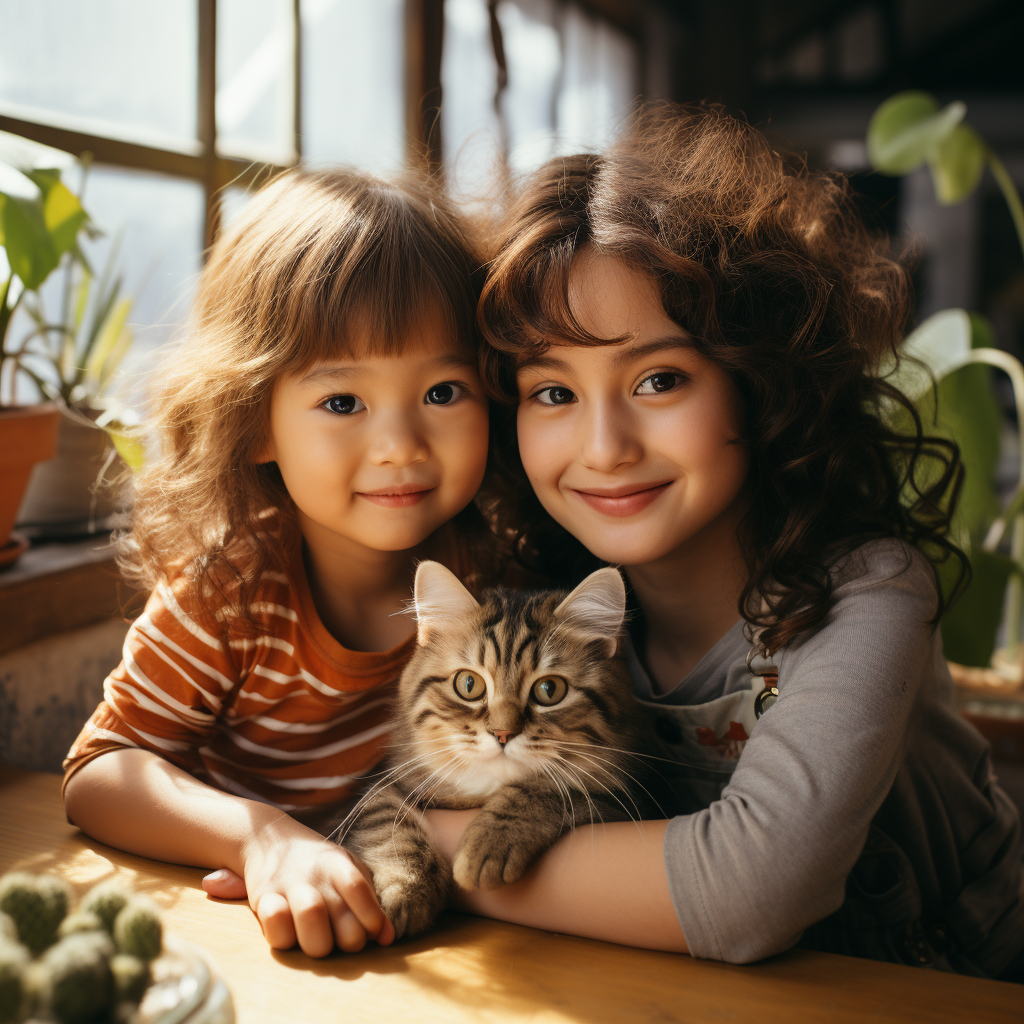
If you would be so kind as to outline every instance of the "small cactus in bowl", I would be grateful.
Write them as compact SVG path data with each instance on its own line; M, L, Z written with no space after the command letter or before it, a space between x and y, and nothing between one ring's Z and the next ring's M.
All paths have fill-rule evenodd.
M104 928L112 935L115 919L128 902L132 894L123 887L114 881L109 881L98 884L91 889L82 900L80 910L94 914L100 919Z
M67 914L69 899L68 886L60 879L51 875L34 876L24 872L12 872L0 878L0 910L12 919L17 930L19 941L35 955L54 942L59 925Z
M129 955L147 962L159 955L162 947L162 926L157 909L150 900L140 897L135 897L120 911L114 923L114 939L118 953Z
M6 939L0 939L0 1024L11 1024L22 1019L22 1013L26 1005L28 993L26 975L30 960L28 950L20 944Z
M77 909L69 914L69 889L63 881L51 875L36 876L23 872L12 872L0 877L0 1024L21 1024L30 1016L33 1024L84 1024L131 1017L151 980L150 962L161 953L163 928L155 904L110 881L92 888Z

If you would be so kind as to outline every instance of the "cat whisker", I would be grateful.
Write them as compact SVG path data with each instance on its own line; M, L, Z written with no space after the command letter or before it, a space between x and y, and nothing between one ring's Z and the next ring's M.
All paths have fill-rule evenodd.
M639 807L626 790L622 790L633 805L637 817L632 815L624 802L620 799L615 790L608 786L599 778L581 766L567 761L556 753L555 756L565 763L591 780L609 795L621 807L628 818L640 828L641 813Z
M453 747L430 752L407 760L378 774L380 778L353 806L345 816L326 838L330 841L335 841L340 845L368 802L385 788L411 772L421 763L427 761L434 755L455 751Z
M584 785L576 774L576 766L560 758L561 763L554 763L552 767L557 767L572 783L575 789L583 796L586 801L591 825L596 824L594 818L596 813L598 819L603 823L604 819L594 804L588 787Z
M569 751L574 755L583 757L592 762L596 759L611 765L619 772L627 778L648 797L663 817L669 817L652 793L632 774L624 768L608 758L604 758L594 753L592 748L587 748L585 744L580 744L586 749ZM635 802L631 797L637 812L638 818L642 819L642 815ZM617 750L615 748L603 747L599 749ZM554 741L556 745L567 741Z
M562 824L568 823L575 830L575 814L570 796L567 802L568 792L555 773L548 764L541 762L540 767L551 779L562 802L563 810Z

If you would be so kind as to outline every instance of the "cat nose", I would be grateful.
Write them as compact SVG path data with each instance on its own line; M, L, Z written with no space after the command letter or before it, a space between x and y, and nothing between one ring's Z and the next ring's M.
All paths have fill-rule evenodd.
M492 734L498 739L499 743L504 747L507 743L509 738L519 734L518 733L505 730L490 730Z

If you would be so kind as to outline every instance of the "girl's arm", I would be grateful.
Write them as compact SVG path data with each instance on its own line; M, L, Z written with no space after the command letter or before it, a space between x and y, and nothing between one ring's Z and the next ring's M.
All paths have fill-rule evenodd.
M671 899L662 852L667 821L644 821L581 826L566 835L547 852L521 881L492 890L458 891L457 903L461 908L480 915L539 928L645 948L681 952L689 952ZM426 826L437 849L453 860L464 830L476 811L431 810L424 815Z
M363 948L368 936L385 945L393 940L394 931L377 904L371 883L353 856L276 808L215 790L152 752L126 748L107 752L82 765L67 782L64 797L69 820L95 839L129 852L174 863L230 869L243 878L250 903L271 946L283 949L298 943L309 956L325 956L337 945L348 952Z

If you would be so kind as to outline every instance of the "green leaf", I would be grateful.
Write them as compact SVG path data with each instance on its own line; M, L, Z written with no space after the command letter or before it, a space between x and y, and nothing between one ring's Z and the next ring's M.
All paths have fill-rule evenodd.
M977 133L967 124L959 124L938 145L928 161L932 174L938 203L948 206L961 202L974 192L981 180L987 157L985 144Z
M919 326L900 346L901 361L895 373L884 373L889 382L915 402L932 387L933 379L941 379L955 367L963 364L969 356L972 345L972 326L970 318L963 309L948 309L935 314Z
M144 465L144 447L141 440L136 436L112 424L104 428L110 437L118 453L133 472L137 472Z
M958 100L940 111L937 102L930 94L918 91L908 91L893 96L879 107L871 118L867 134L867 147L869 160L874 168L889 175L902 175L917 169L935 152L937 147L964 118L967 106Z
M990 553L977 549L972 552L972 579L967 589L944 615L941 621L944 654L947 659L969 666L988 667L995 645L996 634L1002 617L1004 596L1009 578L1015 567L1011 559L999 553ZM938 570L943 583L944 592L948 593L955 579L956 565L953 558Z
M997 348L995 333L993 326L988 318L975 312L968 312L971 329L971 348Z
M125 330L125 323L132 304L131 299L123 299L114 305L102 326L86 362L84 379L98 383L103 375L104 366L113 354ZM105 376L109 377L112 368ZM126 345L122 347L126 350Z
M37 185L44 198L53 187L61 183L61 173L59 169L43 169L29 170L25 171L26 175Z
M72 248L75 243L79 229L87 218L87 214L76 197L58 180L46 194L43 205L44 222L51 235L58 257Z
M90 270L87 266L83 268L81 281L78 288L74 318L74 328L76 333L80 329L83 322L92 284L92 275Z
M59 258L38 204L7 196L2 211L2 225L8 261L12 270L17 274L26 288L36 290L58 264Z
M959 445L965 471L964 482L954 520L954 532L956 536L980 537L1000 514L1001 505L996 492L994 481L1000 450L1002 413L992 388L992 371L988 366L976 364L963 367L943 378L938 387L938 416L934 431L955 441ZM932 398L930 394L921 404L927 406Z

